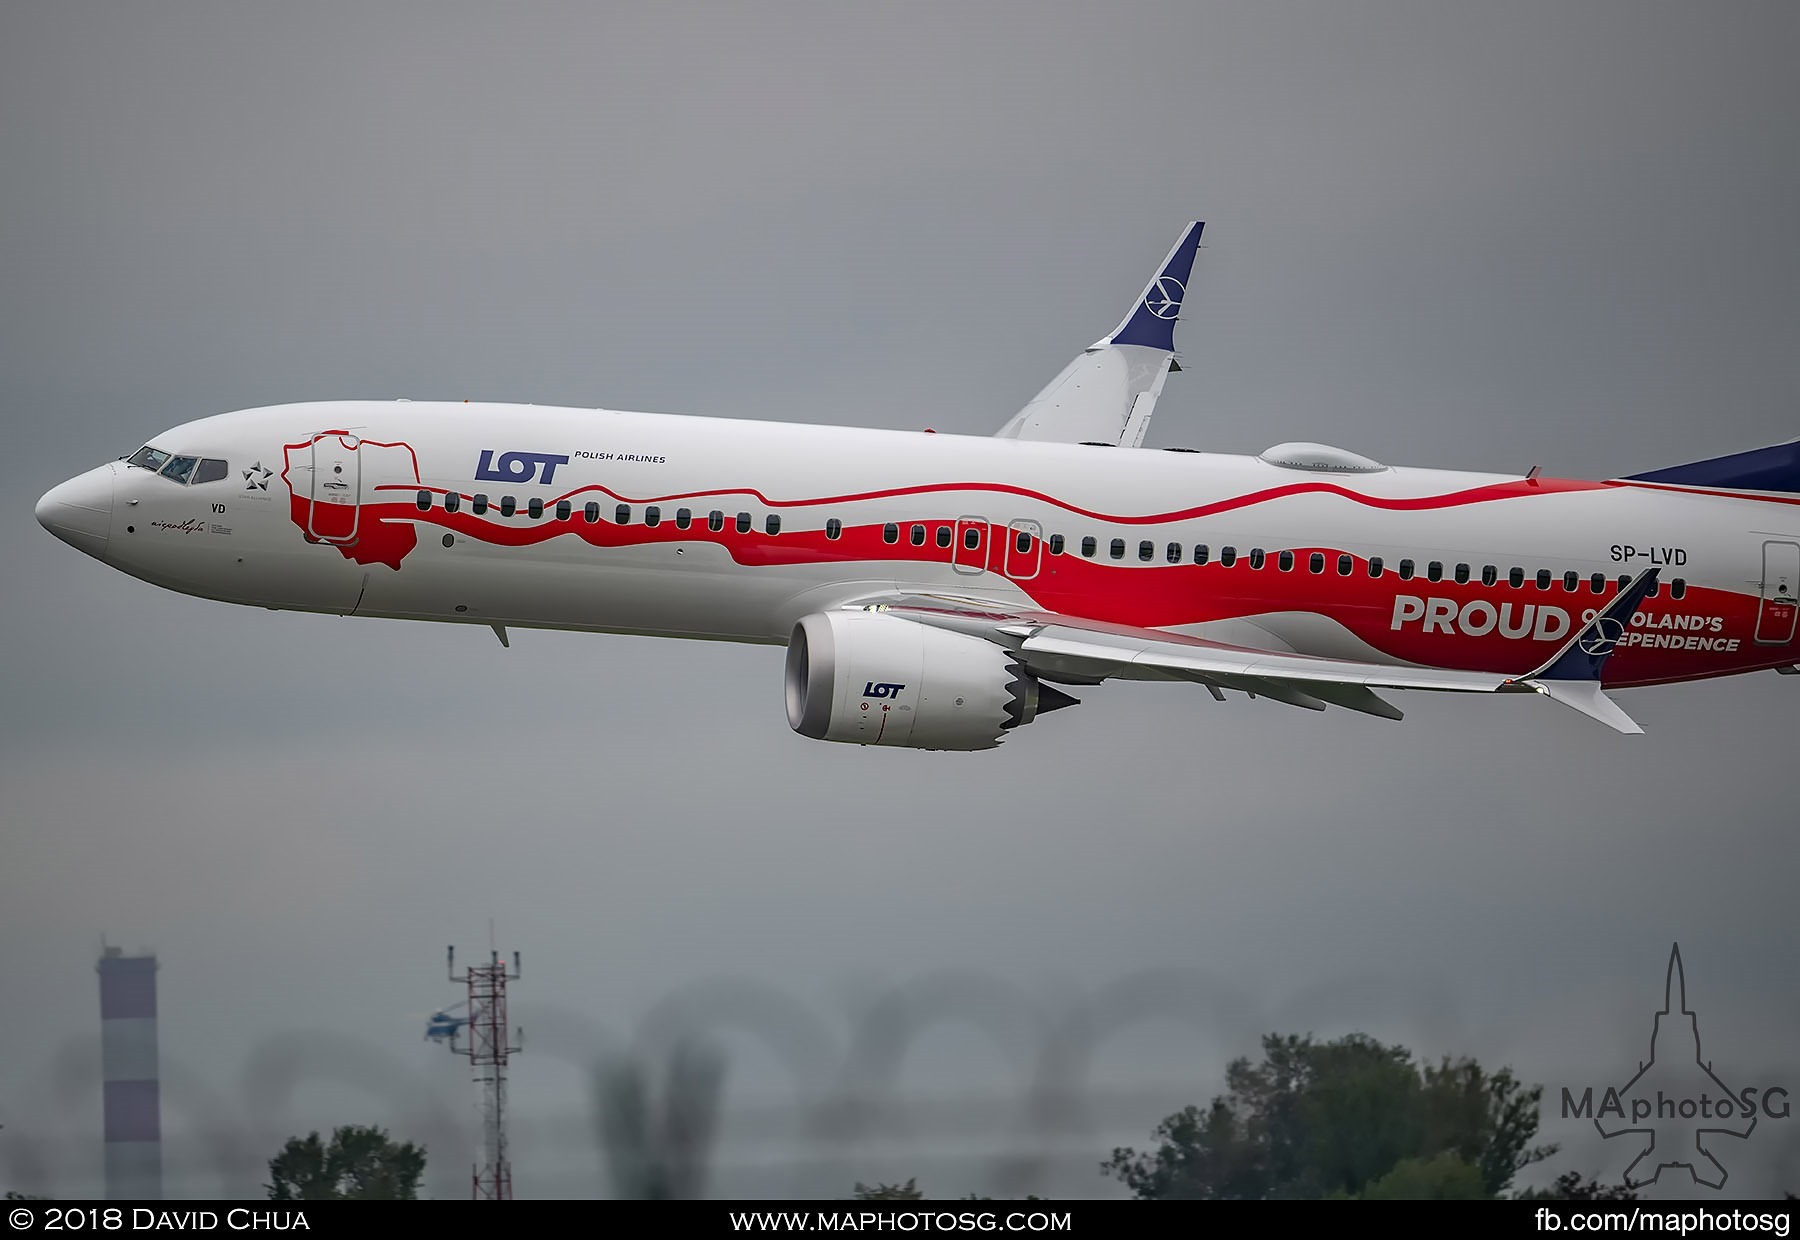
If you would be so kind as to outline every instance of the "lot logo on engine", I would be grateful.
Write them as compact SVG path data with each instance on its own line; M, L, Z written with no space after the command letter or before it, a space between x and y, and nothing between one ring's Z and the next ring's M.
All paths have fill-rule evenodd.
M866 682L863 697L879 699L896 698L906 688L904 684L884 682Z

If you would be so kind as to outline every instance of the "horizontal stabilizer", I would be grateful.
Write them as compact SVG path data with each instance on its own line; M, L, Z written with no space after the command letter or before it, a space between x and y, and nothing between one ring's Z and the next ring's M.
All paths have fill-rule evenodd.
M1668 486L1787 493L1800 493L1800 438L1780 444L1626 477L1617 481L1654 483Z

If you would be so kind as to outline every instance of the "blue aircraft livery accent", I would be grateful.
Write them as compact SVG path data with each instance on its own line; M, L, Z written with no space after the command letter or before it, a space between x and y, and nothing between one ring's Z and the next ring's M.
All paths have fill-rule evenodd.
M1670 485L1778 492L1800 493L1800 439L1780 444L1702 461L1629 476L1623 480L1659 483Z
M1123 325L1111 338L1113 345L1140 345L1172 353L1174 327L1184 300L1192 266L1204 226L1204 222L1194 222L1178 241L1155 278L1149 284Z
M1652 567L1642 573L1605 608L1593 617L1566 645L1553 661L1527 679L1571 681L1599 681L1606 662L1629 627L1638 607L1657 581L1660 569Z

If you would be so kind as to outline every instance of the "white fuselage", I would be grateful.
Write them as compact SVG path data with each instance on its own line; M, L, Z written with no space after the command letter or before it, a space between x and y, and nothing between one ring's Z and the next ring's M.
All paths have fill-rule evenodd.
M1600 605L1600 587L1655 562L1663 577L1605 672L1609 686L1692 679L1796 663L1791 583L1776 582L1800 556L1800 504L1637 485L1395 468L1357 472L1287 467L1254 457L536 406L398 401L298 404L220 415L185 424L149 441L159 452L226 463L224 478L183 483L119 461L78 477L43 498L38 515L58 535L123 571L169 589L244 605L394 618L784 643L800 617L866 595L937 593L1107 622L1346 658L1509 673L1537 665Z

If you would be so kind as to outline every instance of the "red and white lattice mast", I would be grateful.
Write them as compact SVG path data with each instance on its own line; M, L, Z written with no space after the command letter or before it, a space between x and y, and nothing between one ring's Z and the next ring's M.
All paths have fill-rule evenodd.
M509 1056L523 1049L512 1041L519 1035L508 1027L506 984L521 977L519 953L514 952L510 972L496 951L491 950L488 964L468 967L460 978L455 974L453 945L447 955L450 980L467 984L466 1024L462 1030L451 1029L449 1039L451 1051L469 1058L474 1083L480 1088L483 1126L483 1160L474 1167L471 1181L474 1200L510 1200L513 1196L506 1127L506 1074ZM466 1045L459 1045L459 1033L466 1038Z

